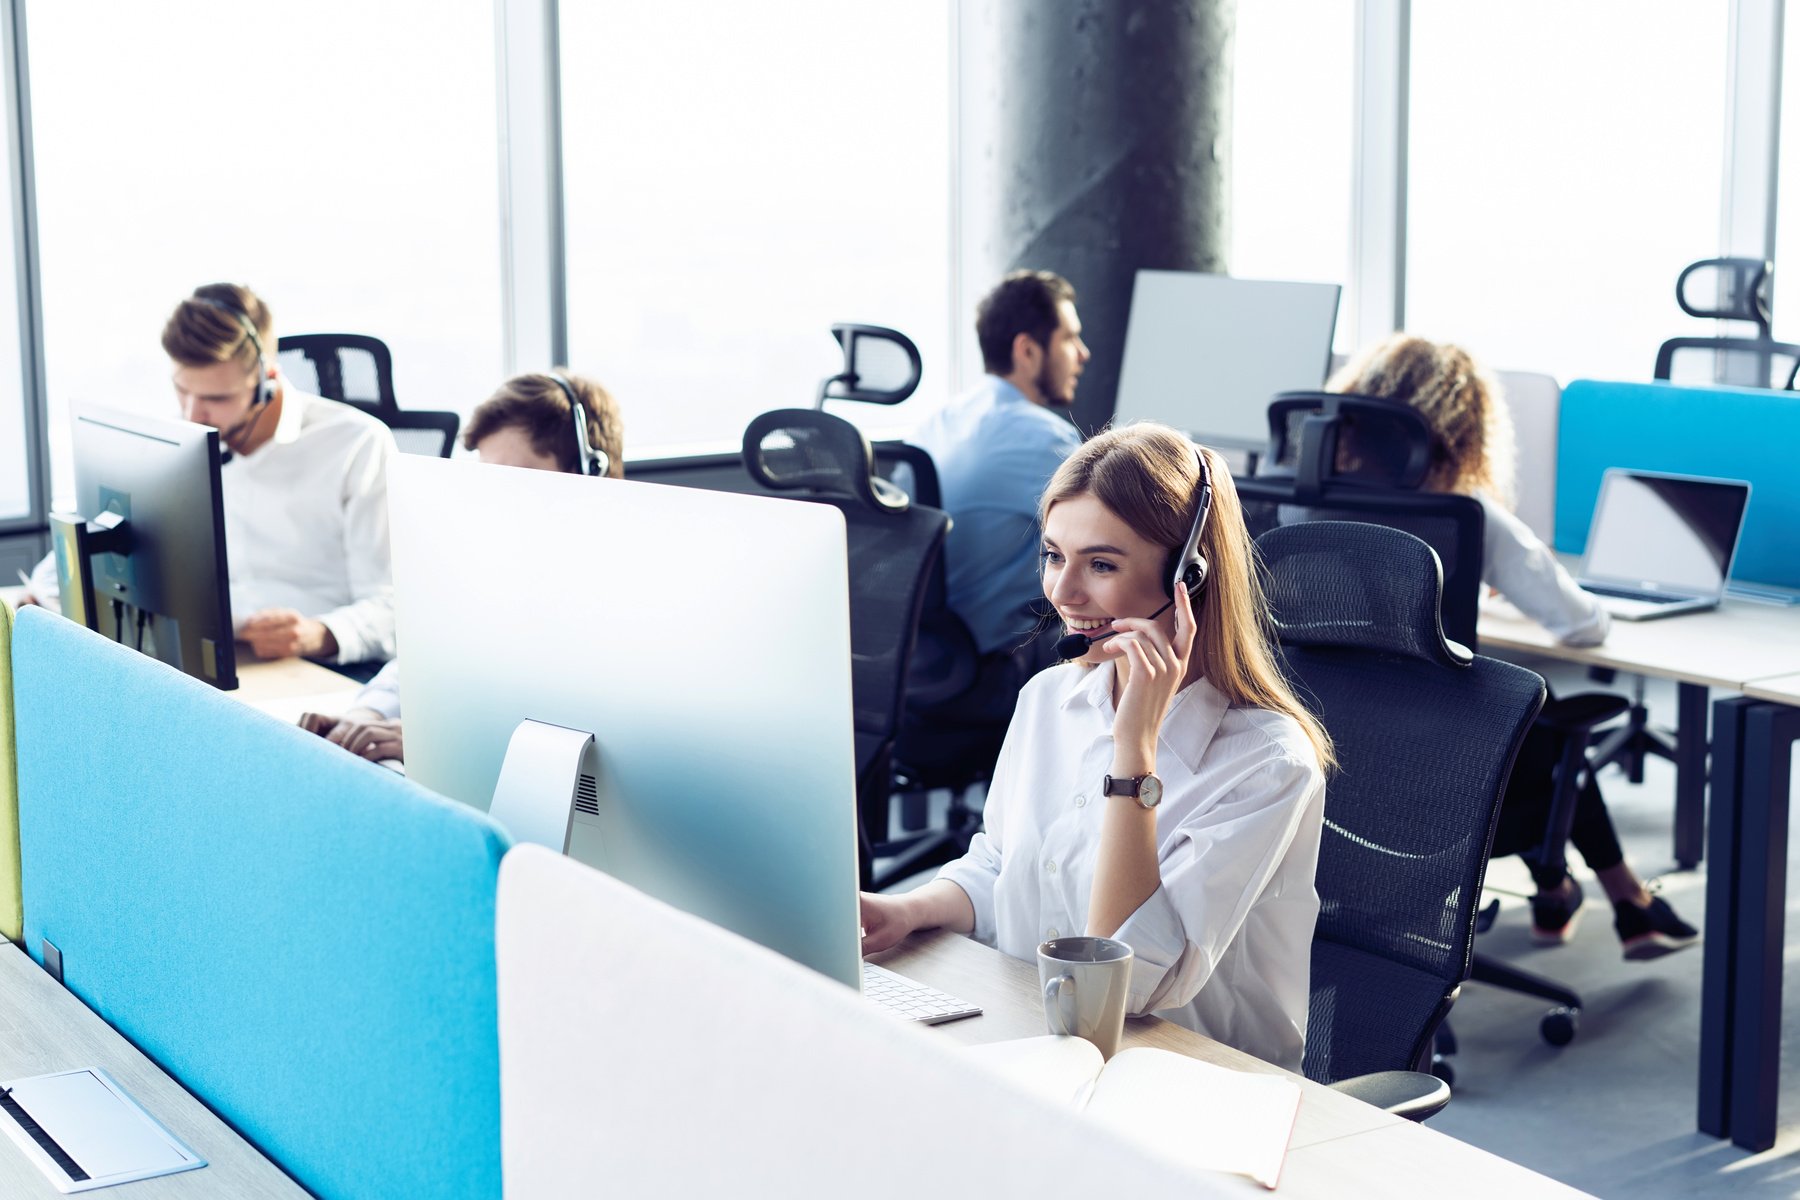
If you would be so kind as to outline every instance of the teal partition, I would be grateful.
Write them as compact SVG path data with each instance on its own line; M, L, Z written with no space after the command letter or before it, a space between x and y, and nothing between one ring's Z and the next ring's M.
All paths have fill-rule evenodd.
M18 814L16 783L15 730L13 703L11 656L13 612L4 601L0 601L0 935L15 941L21 937L22 913L19 863Z
M1560 412L1555 527L1556 550L1581 554L1604 470L1617 467L1749 480L1753 491L1732 576L1740 580L1800 588L1800 473L1794 466L1800 455L1800 394L1778 391L1721 387L1699 388L1657 383L1621 383L1577 380L1564 389Z
M42 962L45 939L60 949L67 986L306 1187L322 1197L499 1197L501 1187L494 929L497 870L507 837L487 816L444 799L65 620L29 610L20 615L14 643L26 948Z

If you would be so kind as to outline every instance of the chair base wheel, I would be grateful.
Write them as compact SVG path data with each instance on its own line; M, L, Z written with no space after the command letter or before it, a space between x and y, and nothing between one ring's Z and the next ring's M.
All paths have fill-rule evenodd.
M1540 1034L1548 1044L1559 1047L1567 1045L1574 1039L1579 1027L1579 1008L1559 1007L1550 1010L1543 1018L1540 1024Z

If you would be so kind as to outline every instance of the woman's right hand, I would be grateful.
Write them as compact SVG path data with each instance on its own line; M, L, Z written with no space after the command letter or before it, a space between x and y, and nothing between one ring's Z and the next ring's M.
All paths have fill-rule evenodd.
M899 944L918 927L909 904L904 896L892 896L862 891L860 895L861 907L861 923L863 928L862 951L865 955L878 953Z

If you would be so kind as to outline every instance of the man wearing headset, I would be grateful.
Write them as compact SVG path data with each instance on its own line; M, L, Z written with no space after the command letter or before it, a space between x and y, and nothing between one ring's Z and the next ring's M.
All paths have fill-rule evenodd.
M464 428L463 443L482 463L623 479L622 421L617 401L595 381L558 368L549 372L524 374L508 380L472 413ZM353 700L351 708L337 716L307 712L300 717L299 725L361 757L394 765L405 759L399 685L399 659L386 665Z
M179 304L161 333L182 418L218 429L223 449L221 475L232 608L238 637L263 659L303 656L340 664L387 660L394 650L393 592L387 514L386 469L397 449L391 432L380 421L350 406L300 392L279 371L275 357L276 341L269 307L246 286L220 283L201 286ZM56 598L55 562L48 558L32 576L31 598Z

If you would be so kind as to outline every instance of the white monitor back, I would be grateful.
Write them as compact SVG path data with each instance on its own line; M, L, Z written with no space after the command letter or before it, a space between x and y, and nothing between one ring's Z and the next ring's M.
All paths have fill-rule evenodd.
M512 732L526 718L593 733L598 753L597 795L577 811L569 854L680 908L732 929L846 983L860 984L855 783L846 538L842 516L833 506L403 455L390 466L390 507L409 775L429 788L485 810Z
M1244 1196L1256 1191L1246 1180L1179 1167L1157 1146L1088 1120L1068 1104L1037 1095L934 1029L917 1028L739 938L691 919L539 847L521 845L501 863L496 926L503 1178L508 1200L578 1196L946 1198L1152 1196Z
M1512 417L1516 443L1515 513L1547 544L1553 544L1560 399L1560 386L1554 377L1539 373L1512 371L1496 372Z
M1120 424L1140 418L1162 421L1211 444L1258 449L1267 443L1267 406L1281 391L1319 389L1328 369L1340 291L1338 284L1251 280L1191 272L1141 270L1137 273L1120 377L1116 417Z

